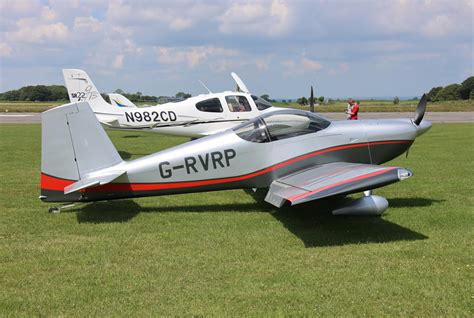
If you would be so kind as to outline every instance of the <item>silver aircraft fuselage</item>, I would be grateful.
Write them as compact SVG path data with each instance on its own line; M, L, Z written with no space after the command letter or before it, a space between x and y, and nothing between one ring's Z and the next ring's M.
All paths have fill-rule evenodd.
M431 123L424 120L418 127L409 119L343 121L328 121L320 117L323 127L316 131L299 135L298 128L299 122L293 121L292 116L308 113L295 110L284 110L261 116L269 121L281 115L283 128L288 130L284 139L269 138L269 125L262 124L260 117L238 127L167 149L129 162L123 161L112 166L81 174L79 178L92 180L123 171L121 175L109 183L91 187L85 187L79 191L65 193L64 189L77 181L78 177L73 174L68 178L66 174L59 178L52 172L55 168L43 162L42 166L41 195L42 200L48 202L61 202L92 201L206 191L246 188L268 188L274 180L309 168L334 162L356 163L376 165L386 162L406 152L417 136L430 129ZM291 119L289 124L284 121L286 117ZM294 129L294 136L288 137Z

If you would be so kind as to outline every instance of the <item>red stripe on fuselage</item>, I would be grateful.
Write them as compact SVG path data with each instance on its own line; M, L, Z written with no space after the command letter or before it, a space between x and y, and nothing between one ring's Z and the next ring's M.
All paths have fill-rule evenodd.
M370 145L393 144L411 144L413 140L397 140L393 141L383 141L343 145L324 149L305 154L257 171L244 175L217 179L213 179L192 181L185 181L166 183L112 183L101 186L83 189L81 192L107 192L130 191L145 191L156 190L173 189L204 186L227 183L245 180L282 168L286 166L314 156L339 150L362 147L366 147ZM65 187L77 181L63 179L41 173L41 189L63 191Z
M40 180L41 185L41 189L48 190L59 190L63 191L65 187L77 182L73 180L63 179L52 176L42 173L41 174L41 182Z

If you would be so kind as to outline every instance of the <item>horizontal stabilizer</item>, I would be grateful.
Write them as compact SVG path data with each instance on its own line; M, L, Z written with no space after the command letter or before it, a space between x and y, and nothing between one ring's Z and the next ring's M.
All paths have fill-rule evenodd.
M64 194L67 194L84 189L109 183L116 179L125 173L127 171L118 171L116 172L92 177L80 180L64 188Z

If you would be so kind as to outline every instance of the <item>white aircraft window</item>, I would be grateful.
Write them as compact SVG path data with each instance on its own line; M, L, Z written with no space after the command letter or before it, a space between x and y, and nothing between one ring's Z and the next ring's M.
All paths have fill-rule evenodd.
M263 110L272 107L273 105L269 102L265 100L264 99L254 95L251 95L251 96L254 101L256 105L258 110Z
M258 118L258 119L248 122L239 126L234 129L235 133L241 138L248 141L252 142L261 143L270 141L266 127L262 119Z
M251 107L246 97L244 96L233 95L231 96L226 96L225 98L230 111L233 112L244 112L251 111Z
M272 141L284 139L316 132L321 130L329 126L330 122L320 117L314 116L309 113L277 113L264 117L264 119L268 132Z
M201 111L206 112L223 112L223 109L220 100L217 98L214 98L206 100L196 103L196 108Z

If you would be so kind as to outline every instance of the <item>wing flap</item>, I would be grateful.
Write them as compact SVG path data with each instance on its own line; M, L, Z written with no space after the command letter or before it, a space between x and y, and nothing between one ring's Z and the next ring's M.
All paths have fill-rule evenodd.
M287 201L294 205L331 196L359 192L376 188L404 179L412 175L411 171L403 168L338 162L339 163L332 163L310 168L279 179L272 183L265 199L268 202L278 207L283 205Z

